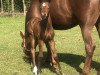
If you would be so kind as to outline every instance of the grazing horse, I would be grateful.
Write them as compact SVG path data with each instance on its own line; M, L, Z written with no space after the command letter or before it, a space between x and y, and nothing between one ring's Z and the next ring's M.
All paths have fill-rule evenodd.
M89 75L89 71L90 73L92 59L95 48L95 43L94 45L93 39L91 33L94 26L95 25L97 29L99 36L100 38L100 0L42 0L50 3L50 14L52 22L52 25L54 29L59 30L64 30L72 28L78 25L80 26L81 31L85 46L86 56L86 58L84 66L82 73L82 75ZM25 26L26 26L25 28L27 28L27 23L31 18L37 17L41 18L40 11L40 0L32 0L31 5L26 15L26 19L25 23L26 22ZM50 48L48 47L48 54L50 54L49 51ZM25 35L27 35L26 29L25 30ZM47 47L49 45L46 43Z
M55 70L56 66L58 66L60 74L63 75L62 71L61 70L60 63L59 65L58 58L56 52L55 44L54 39L54 30L52 26L52 23L49 11L49 3L47 2L41 2L40 7L41 18L37 17L31 18L27 23L26 30L24 31L28 33L24 35L21 31L20 34L23 40L22 45L22 46L24 49L27 56L31 57L33 67L33 71L35 74L36 75L40 75L41 69L41 64L43 56L43 47L44 43L48 43L48 47L50 48L49 51L51 55L50 56L52 57L50 57L52 61L51 64L52 62L52 66ZM38 59L38 63L36 67L35 57L35 54L36 46L39 45L39 50ZM27 52L31 54L28 55Z

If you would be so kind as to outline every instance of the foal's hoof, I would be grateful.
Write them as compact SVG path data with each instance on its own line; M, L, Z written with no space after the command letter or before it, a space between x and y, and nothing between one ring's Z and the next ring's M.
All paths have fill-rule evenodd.
M55 73L57 69L53 67L52 66L52 71Z
M61 75L65 75L63 72Z
M33 69L33 73L35 73L35 75L39 75L37 73L37 67L36 65Z
M83 73L80 75L91 75L88 73Z

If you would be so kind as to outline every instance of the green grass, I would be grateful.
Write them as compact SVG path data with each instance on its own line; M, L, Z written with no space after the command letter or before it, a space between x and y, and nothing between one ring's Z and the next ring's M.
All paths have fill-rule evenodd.
M19 34L20 31L24 31L24 21L25 17L21 16L22 17L0 17L0 75L34 75L31 70L31 68L30 64L26 63L23 59L24 54L21 47L21 38ZM56 30L55 33L55 37L56 47L58 54L60 63L63 70L65 74L66 75L79 75L79 73L83 67L84 63L85 56L84 43L81 34L80 29L78 26L74 28L69 30L61 31ZM96 30L94 27L93 31L93 35L96 45L96 49L94 54L92 67L91 71L91 75L97 75L97 70L100 69L100 41ZM43 62L42 74L40 75L57 75L57 74L52 72L50 66L44 65L47 64ZM44 48L44 51L46 51L46 48Z

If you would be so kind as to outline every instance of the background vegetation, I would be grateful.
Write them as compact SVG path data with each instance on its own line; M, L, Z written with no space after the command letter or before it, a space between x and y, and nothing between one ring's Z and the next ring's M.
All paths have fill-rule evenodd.
M31 0L0 0L0 14L9 14L13 15L17 13L23 13L25 16L25 14L27 10L30 5Z
M22 50L21 46L21 42L22 40L19 33L22 31L24 32L24 21L25 17L21 16L19 17L0 17L0 75L34 75L31 70L31 68L30 64L26 63L23 58L24 56L23 50ZM80 30L80 29L78 26L74 28L69 30L59 31L55 31L55 38L56 46L59 58L60 63L63 70L65 74L66 75L79 75L79 74L82 70L84 63L85 57L84 42L83 42ZM96 29L94 27L93 31L93 35L95 42L96 46L96 50L95 50L92 64L91 75L97 75L97 74L100 70L100 40L97 33ZM48 65L44 62L43 61L42 70L42 75L59 75L59 72L57 72L58 74L52 72L51 69L50 65ZM46 49L44 46L44 61L45 59L46 53ZM38 51L38 46L37 48L37 53ZM99 73L98 75L100 75Z

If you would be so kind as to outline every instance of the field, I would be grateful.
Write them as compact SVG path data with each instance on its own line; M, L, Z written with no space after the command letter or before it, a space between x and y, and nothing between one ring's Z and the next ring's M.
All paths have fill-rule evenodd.
M21 16L22 17L0 17L0 75L34 75L31 70L31 68L30 64L26 63L23 58L24 56L24 54L21 46L21 42L22 40L19 33L22 31L24 32L24 21L25 17ZM60 31L56 30L55 33L55 37L56 47L58 54L60 63L63 70L65 74L66 75L79 75L82 69L84 64L85 56L84 43L81 34L79 26L78 26L74 28L69 30ZM96 47L96 49L94 53L92 64L91 75L97 75L98 71L99 69L100 71L100 40L98 36L98 34L94 26L93 31L93 36L95 41ZM51 69L50 65L47 65L44 61L42 67L42 71L41 75L59 75L59 71L58 74L52 72ZM44 46L44 52L46 55L46 49ZM38 47L37 50L38 52Z

